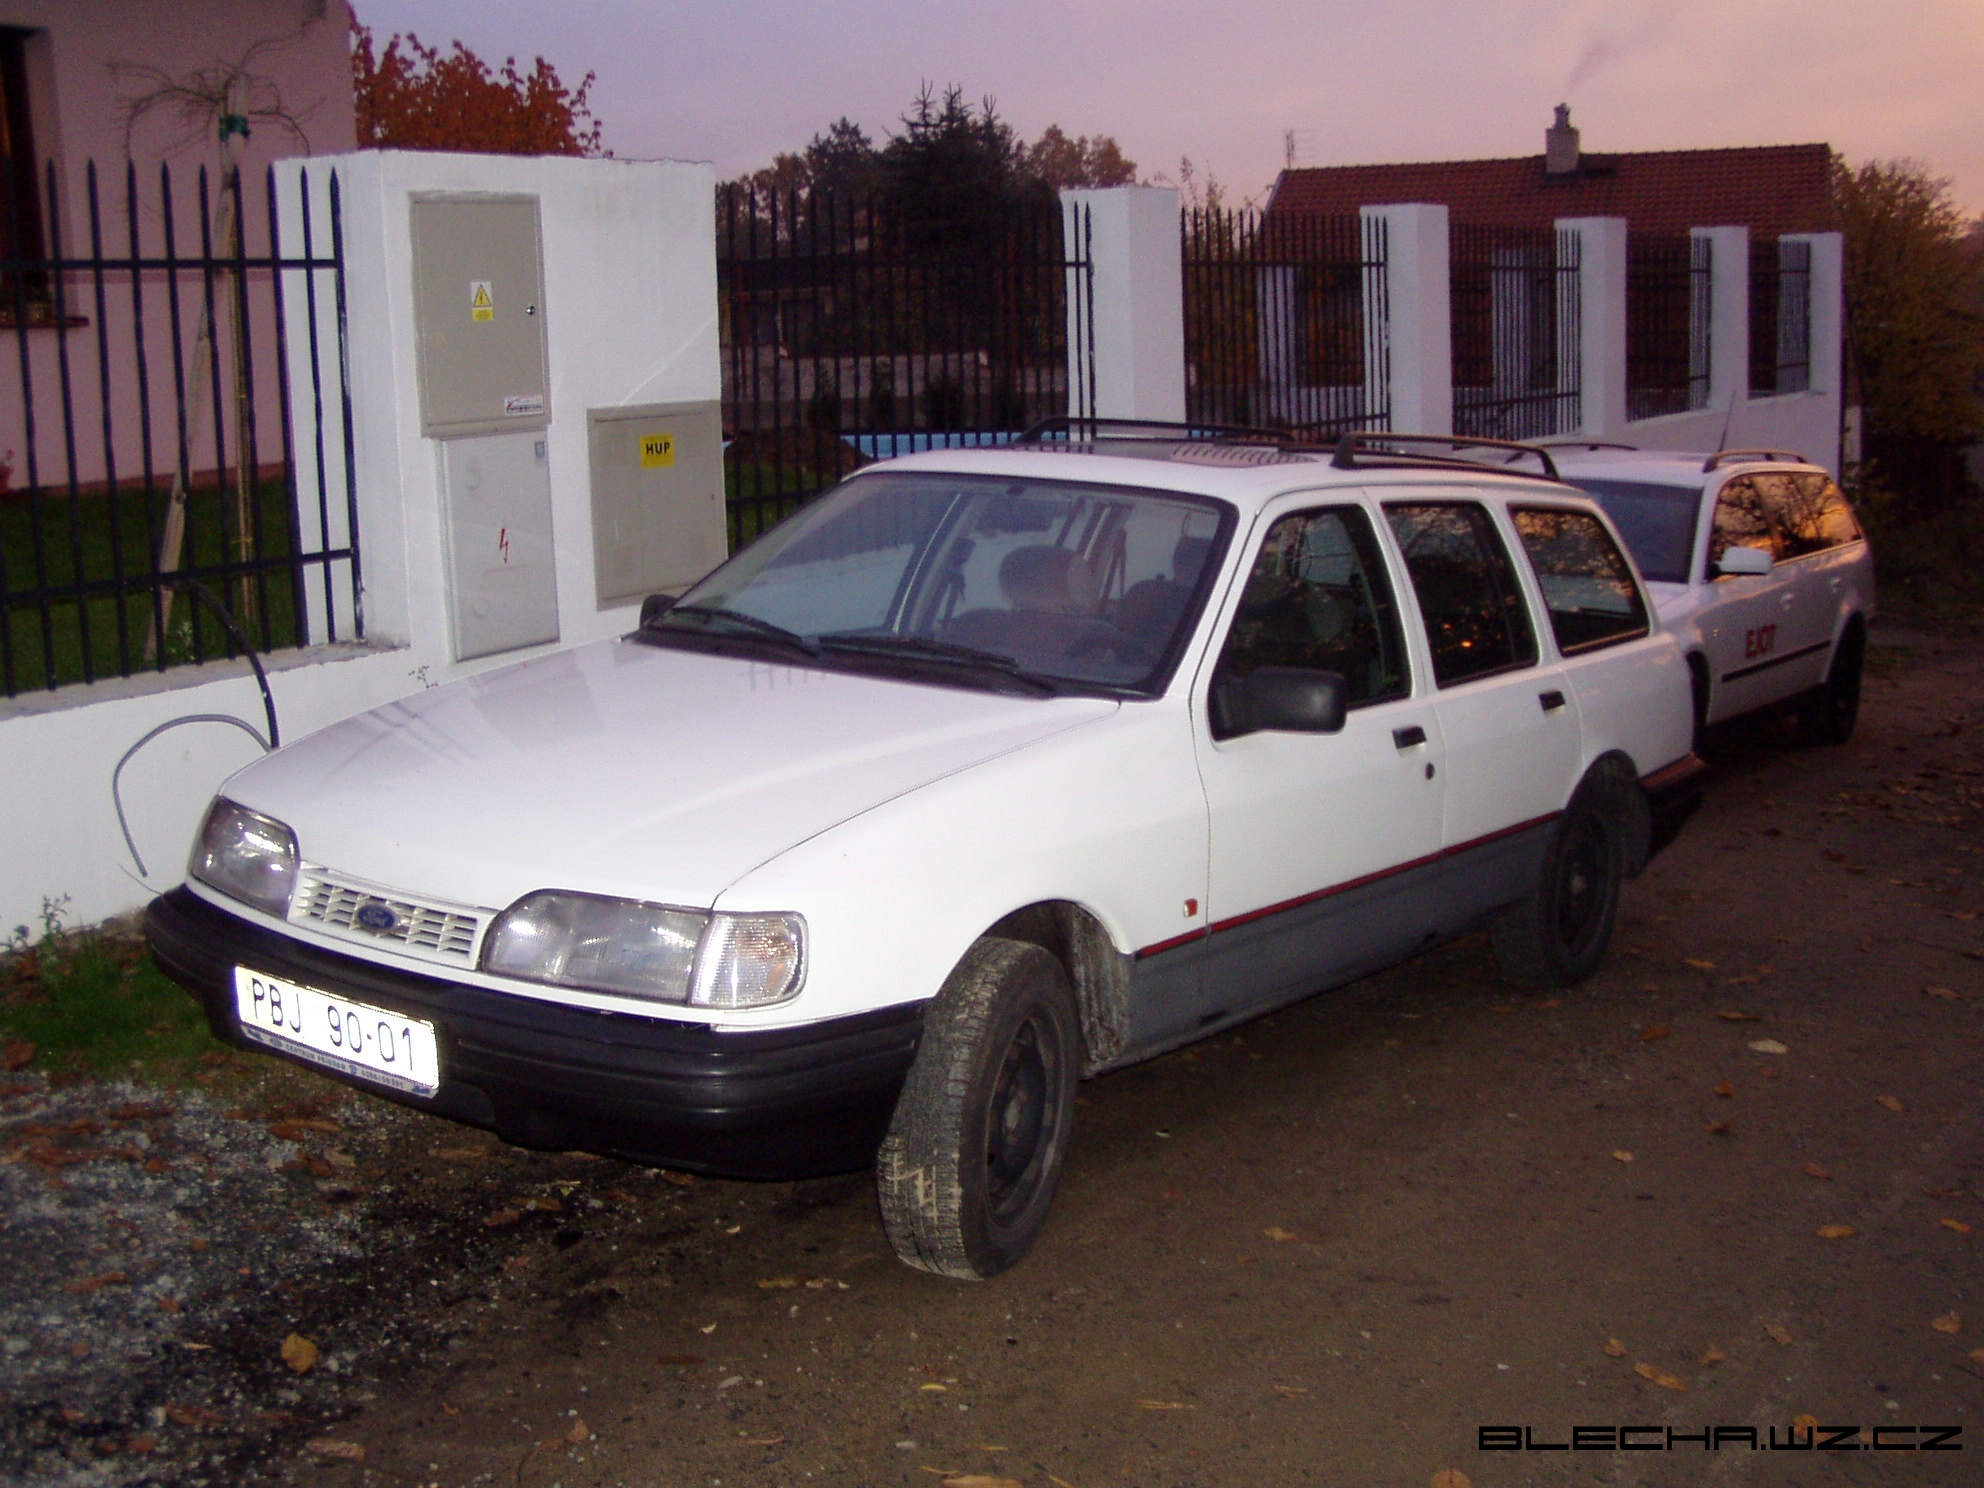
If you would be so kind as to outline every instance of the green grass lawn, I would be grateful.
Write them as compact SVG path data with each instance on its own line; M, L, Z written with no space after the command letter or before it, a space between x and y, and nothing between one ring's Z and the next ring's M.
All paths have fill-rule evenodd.
M46 492L38 504L15 492L0 498L0 614L6 622L2 643L12 659L12 688L16 693L126 672L146 670L145 640L153 609L148 581L153 546L164 527L170 482L148 494L139 486L75 498ZM206 581L257 649L276 649L301 643L297 596L287 567L246 581L213 577ZM188 492L182 567L196 570L234 561L234 492L207 487ZM203 603L183 593L174 604L164 649L167 666L227 654L226 632ZM291 517L283 481L266 480L254 491L260 530L256 551L264 558L283 559L291 553ZM69 592L44 604L23 592L43 588ZM81 586L102 586L87 595L73 592Z

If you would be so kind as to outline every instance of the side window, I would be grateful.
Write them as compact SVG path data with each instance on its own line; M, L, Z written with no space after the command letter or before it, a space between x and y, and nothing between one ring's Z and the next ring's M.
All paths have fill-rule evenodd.
M1716 565L1730 546L1752 547L1778 556L1763 496L1754 477L1736 477L1724 485L1718 497L1712 527L1705 577L1712 580L1718 576Z
M1783 486L1772 506L1785 559L1827 550L1859 539L1862 534L1840 488L1828 476L1815 472L1790 474L1777 477Z
M1267 664L1336 672L1344 677L1350 707L1405 695L1410 686L1397 610L1369 518L1360 507L1339 507L1284 515L1271 525L1247 580L1215 674L1238 679Z
M1539 583L1559 650L1567 655L1643 636L1648 632L1648 619L1639 590L1625 558L1599 520L1589 513L1549 509L1522 509L1510 515Z
M1485 508L1469 503L1387 504L1386 511L1406 563L1426 629L1437 684L1443 687L1501 670L1530 665L1537 660L1537 649L1528 611L1507 552Z

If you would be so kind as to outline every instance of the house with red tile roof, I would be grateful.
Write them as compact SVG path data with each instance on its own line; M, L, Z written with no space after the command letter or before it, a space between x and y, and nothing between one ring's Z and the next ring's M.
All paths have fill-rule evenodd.
M1288 169L1279 176L1266 210L1269 216L1354 214L1364 207L1406 203L1444 204L1455 224L1543 228L1562 218L1622 217L1631 233L1683 233L1702 226L1744 226L1757 239L1836 230L1831 186L1832 150L1825 142L1731 148L1606 153L1584 153L1567 106L1559 105L1542 154L1509 158Z

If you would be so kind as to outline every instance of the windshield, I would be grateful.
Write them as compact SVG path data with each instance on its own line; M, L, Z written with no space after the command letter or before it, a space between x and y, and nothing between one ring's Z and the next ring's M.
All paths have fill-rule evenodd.
M1645 580L1683 584L1689 580L1701 493L1698 487L1586 478L1569 474L1568 481L1596 499L1619 530Z
M906 472L863 475L840 487L760 539L696 585L660 622L663 631L781 633L798 648L840 665L965 669L1000 666L1034 680L1146 691L1160 689L1174 666L1224 544L1233 513L1222 503L1180 495L1068 482Z

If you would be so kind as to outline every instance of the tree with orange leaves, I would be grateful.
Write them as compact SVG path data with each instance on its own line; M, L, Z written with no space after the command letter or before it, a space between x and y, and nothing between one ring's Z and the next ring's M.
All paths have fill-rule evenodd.
M553 65L540 56L530 74L519 73L514 57L506 59L499 73L456 40L447 54L421 43L414 33L396 34L378 51L369 28L354 23L353 62L358 144L367 147L526 155L603 156L600 122L591 115L587 99L596 74L589 71L575 89L566 88Z

